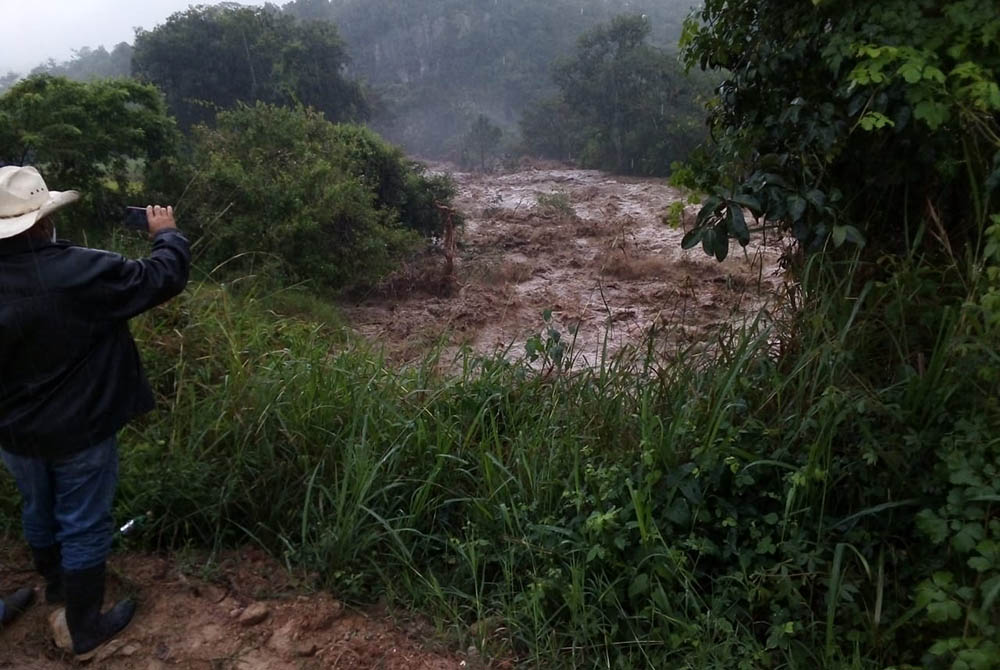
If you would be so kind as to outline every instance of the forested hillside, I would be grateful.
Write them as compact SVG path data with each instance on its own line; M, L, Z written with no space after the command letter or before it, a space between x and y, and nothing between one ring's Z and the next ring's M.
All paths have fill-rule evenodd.
M282 7L269 3L257 9L202 5L174 14L150 30L138 30L134 44L79 49L70 61L41 63L29 74L53 74L78 81L133 76L161 87L182 128L209 120L236 101L297 102L323 110L331 120L369 117L369 124L387 139L419 157L451 159L479 169L526 154L579 162L590 167L648 174L667 174L671 161L681 159L702 137L703 123L699 100L711 93L711 78L684 75L676 55L683 20L691 11L694 0L419 0L403 3L392 0L293 0ZM18 80L18 72L0 77L0 93ZM632 27L612 26L616 18L632 16ZM600 92L614 82L617 95L607 98ZM623 124L637 127L628 138L622 131Z
M377 93L383 107L375 125L386 137L421 155L436 156L459 152L462 136L482 113L507 130L508 141L517 136L515 126L530 103L552 96L556 88L551 74L557 59L570 56L579 37L586 31L621 14L647 15L653 44L674 48L693 0L426 0L402 3L395 0L295 0L283 6L284 11L308 20L327 19L336 23L353 59L348 71L366 81Z

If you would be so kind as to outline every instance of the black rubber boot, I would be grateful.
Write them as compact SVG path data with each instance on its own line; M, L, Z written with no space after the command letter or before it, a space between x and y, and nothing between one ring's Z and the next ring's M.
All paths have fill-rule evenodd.
M23 588L8 596L6 596L1 600L4 604L4 612L2 618L0 618L0 627L4 627L12 622L32 604L35 598L35 593L33 589L29 588Z
M112 639L126 627L132 619L135 611L135 603L131 600L120 601L105 613L101 613L105 588L105 563L94 567L79 571L63 571L66 601L65 617L73 644L73 652L79 661L88 660L94 656L102 645Z
M56 604L65 602L65 595L62 578L61 557L60 545L56 544L45 548L30 547L37 572L46 579L45 598L48 604Z

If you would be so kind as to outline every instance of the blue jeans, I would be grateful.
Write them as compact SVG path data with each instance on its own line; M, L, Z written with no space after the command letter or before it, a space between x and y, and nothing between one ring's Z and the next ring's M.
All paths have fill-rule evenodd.
M112 504L118 480L118 454L116 436L112 436L96 445L57 460L46 460L15 455L0 449L3 461L13 476L23 498L22 522L26 541L38 549L60 544L63 569L75 571L90 568L105 562L109 553L113 536Z

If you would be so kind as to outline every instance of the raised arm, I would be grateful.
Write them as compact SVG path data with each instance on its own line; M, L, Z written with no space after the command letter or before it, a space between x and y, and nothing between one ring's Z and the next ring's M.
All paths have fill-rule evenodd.
M188 241L175 225L172 208L147 207L152 250L148 257L130 261L118 254L100 251L88 250L89 260L72 288L84 309L91 310L90 318L101 321L126 320L162 303L177 295L184 289L189 276L190 252Z

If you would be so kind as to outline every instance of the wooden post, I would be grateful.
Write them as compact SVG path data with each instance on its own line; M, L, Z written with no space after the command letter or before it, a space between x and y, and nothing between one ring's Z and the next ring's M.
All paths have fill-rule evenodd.
M435 207L440 211L444 213L446 217L442 244L445 257L445 261L444 284L449 290L455 286L457 279L455 275L455 259L457 243L456 240L456 232L453 218L456 210L436 202Z

